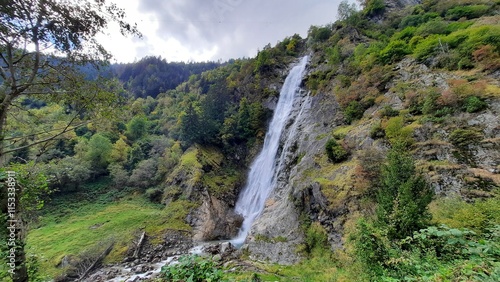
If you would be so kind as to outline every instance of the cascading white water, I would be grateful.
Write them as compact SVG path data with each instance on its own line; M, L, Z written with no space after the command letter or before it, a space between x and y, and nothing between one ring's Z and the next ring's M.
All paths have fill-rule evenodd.
M278 151L281 134L287 122L300 86L305 68L308 61L308 56L304 56L301 60L299 64L292 68L285 80L284 84L281 90L277 106L265 137L263 149L254 161L251 167L246 186L240 194L235 209L236 213L242 215L244 219L237 237L231 240L232 244L239 246L243 244L250 229L254 221L264 208L265 202L273 189L276 183L275 179L276 175L276 158Z

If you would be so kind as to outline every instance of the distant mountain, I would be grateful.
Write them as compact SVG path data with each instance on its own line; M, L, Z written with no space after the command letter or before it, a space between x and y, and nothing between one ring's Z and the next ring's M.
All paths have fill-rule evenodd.
M150 96L154 98L160 93L173 89L186 80L192 75L200 74L205 71L213 69L221 65L215 62L188 63L180 62L168 62L160 57L146 57L137 62L124 64L114 64L110 66L113 73L118 79L124 83L124 87L137 97L145 97Z

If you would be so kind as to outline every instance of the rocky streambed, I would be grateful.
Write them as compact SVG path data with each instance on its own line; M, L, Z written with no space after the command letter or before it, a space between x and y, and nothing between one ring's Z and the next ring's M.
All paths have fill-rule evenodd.
M185 255L198 255L208 257L223 264L239 257L239 250L235 249L230 242L218 241L216 242L203 242L195 245L183 243L177 243L177 247L165 251L165 246L159 245L155 247L156 249L141 252L141 258L134 258L128 257L121 263L106 266L99 269L82 281L88 282L128 282L149 281L155 278L159 277L162 267L178 263L179 258Z

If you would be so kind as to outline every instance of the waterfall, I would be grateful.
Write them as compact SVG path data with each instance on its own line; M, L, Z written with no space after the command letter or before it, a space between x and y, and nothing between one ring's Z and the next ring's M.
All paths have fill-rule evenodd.
M234 245L239 246L243 244L250 229L254 221L264 208L266 200L276 184L276 179L277 156L281 135L287 122L300 86L305 68L308 61L308 56L304 56L301 60L299 64L293 67L287 77L281 90L277 106L274 112L273 117L266 134L262 150L252 164L249 173L247 183L240 194L235 209L236 213L241 214L244 219L241 228L237 237L231 240Z

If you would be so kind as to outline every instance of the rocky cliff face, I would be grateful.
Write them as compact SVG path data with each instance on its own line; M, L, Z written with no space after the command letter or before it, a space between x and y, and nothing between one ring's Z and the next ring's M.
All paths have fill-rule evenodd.
M462 78L454 74L443 71L435 71L410 59L405 59L396 65L393 76L387 83L383 91L383 101L366 110L362 119L351 125L346 125L342 112L333 94L325 91L313 95L305 88L293 114L294 119L283 136L278 178L278 186L269 199L263 213L255 222L247 242L247 248L252 258L287 264L299 261L298 247L304 240L304 233L300 226L304 219L319 222L327 232L332 248L342 248L344 226L367 209L360 200L369 187L359 172L362 164L369 157L382 159L389 145L386 139L373 139L370 132L374 125L385 121L380 113L388 106L404 112L406 105L397 89L401 85L410 85L417 89L432 87L444 92L450 89L449 82ZM500 160L500 101L492 97L488 102L489 106L486 110L475 113L457 113L444 122L408 122L413 131L411 137L415 140L412 151L418 165L439 196L487 197L492 189L500 184L499 170ZM325 142L333 136L339 136L343 139L351 154L348 161L338 164L331 164L325 157ZM474 127L479 130L478 140L461 145L452 140L453 131ZM492 75L486 79L494 83L496 76Z
M307 89L303 89L291 115L292 119L282 136L281 145L282 149L278 162L277 186L269 198L262 214L255 222L247 240L247 247L251 257L257 259L264 259L283 264L297 263L301 258L298 252L299 245L303 243L304 239L300 216L303 212L307 216L316 217L319 210L322 206L326 206L327 202L325 198L321 193L318 186L308 181L304 181L308 171L316 168L315 158L323 153L326 139L322 137L326 132L330 132L336 125L341 124L343 119L335 100L330 99L326 94L320 93L314 96ZM298 206L297 201L303 201Z

